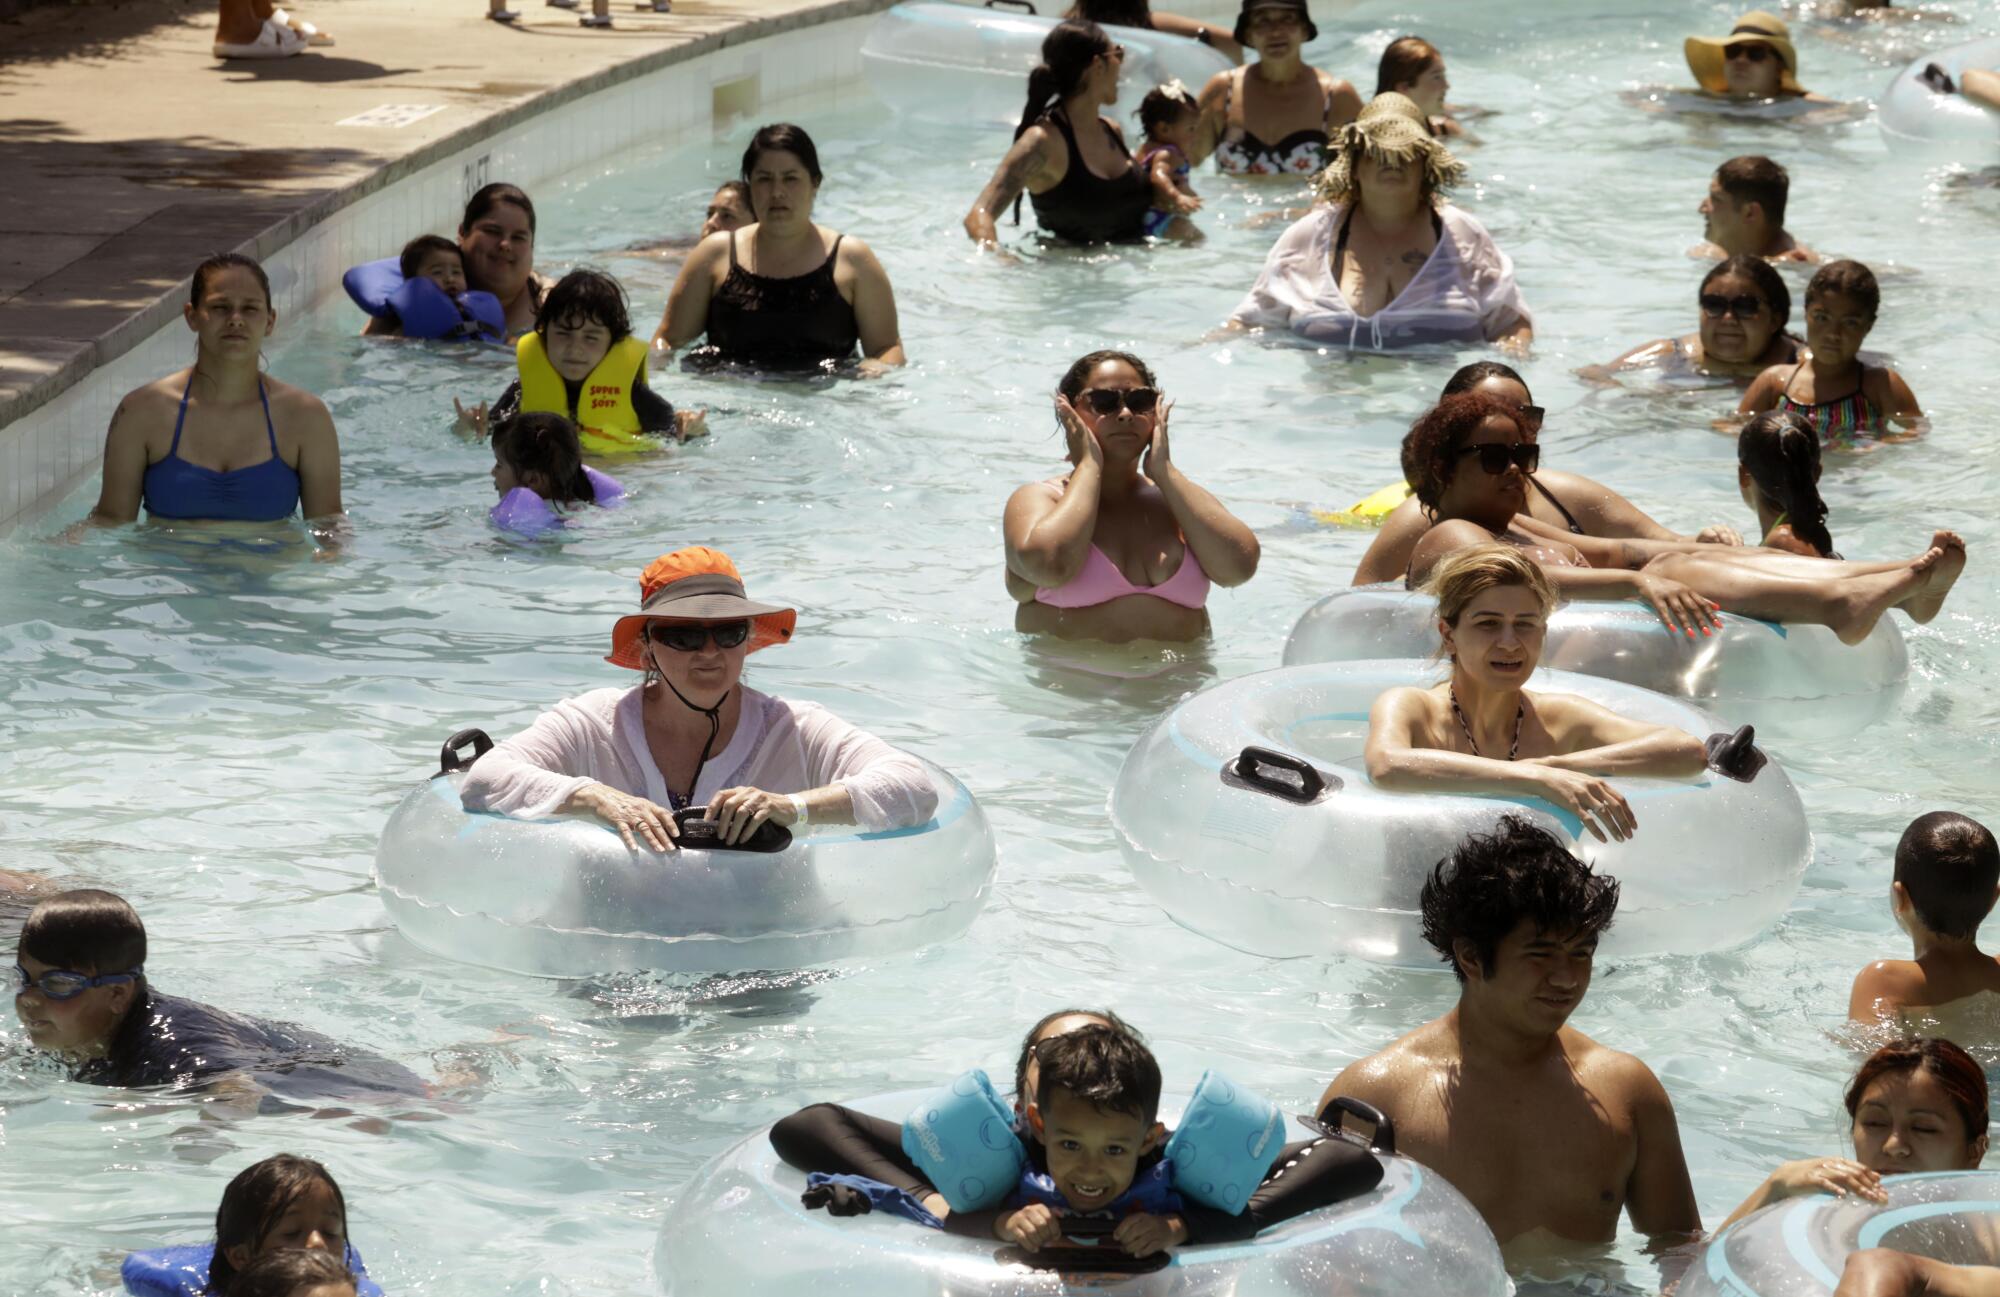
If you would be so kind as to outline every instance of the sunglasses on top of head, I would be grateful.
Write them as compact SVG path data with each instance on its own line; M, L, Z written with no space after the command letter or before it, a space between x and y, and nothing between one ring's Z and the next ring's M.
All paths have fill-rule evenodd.
M1537 470L1539 459L1539 446L1534 443L1521 443L1510 445L1503 443L1488 443L1461 448L1459 456L1477 455L1482 470L1491 476L1505 473L1510 465L1531 474Z
M651 641L677 652L690 653L700 651L711 638L718 649L732 649L743 644L750 634L751 625L748 619L718 623L691 625L653 625L648 632Z
M1136 387L1127 389L1087 389L1080 394L1084 404L1097 415L1111 415L1123 408L1136 415L1150 414L1157 406L1160 393L1151 387Z

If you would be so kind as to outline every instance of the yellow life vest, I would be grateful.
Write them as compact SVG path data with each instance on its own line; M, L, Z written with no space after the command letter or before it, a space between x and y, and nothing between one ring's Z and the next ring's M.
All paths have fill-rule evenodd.
M635 376L643 378L648 344L632 335L615 342L583 383L576 410L569 407L567 385L547 357L540 334L530 331L517 342L517 361L521 386L521 411L559 413L576 422L583 451L587 454L606 455L631 454L657 449L662 442L644 432L633 399Z

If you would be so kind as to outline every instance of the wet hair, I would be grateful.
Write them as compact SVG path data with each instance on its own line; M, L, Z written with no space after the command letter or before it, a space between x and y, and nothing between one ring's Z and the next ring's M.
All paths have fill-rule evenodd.
M519 188L509 183L497 182L485 185L473 194L467 202L458 231L461 237L469 234L474 224L487 216L499 205L511 205L521 210L526 217L531 237L535 236L537 228L536 214L531 199Z
M1033 1051L1040 1070L1034 1101L1039 1105L1052 1088L1061 1088L1103 1110L1134 1115L1149 1125L1157 1115L1162 1082L1160 1068L1150 1049L1131 1032L1118 1027L1091 1024L1039 1043Z
M1917 1037L1885 1044L1862 1063L1843 1096L1850 1119L1855 1118L1869 1088L1884 1076L1927 1071L1940 1082L1964 1125L1968 1145L1987 1134L1990 1123L1988 1085L1982 1068L1963 1048L1945 1038Z
M1147 386L1157 387L1157 379L1145 362L1135 355L1119 350L1105 349L1087 353L1074 362L1059 382L1058 391L1066 398L1073 401L1079 396L1093 369L1108 361L1120 361L1132 367Z
M595 500L595 491L584 470L579 435L575 425L565 416L551 412L515 414L494 427L490 436L495 454L512 468L517 478L525 479L530 474L539 475L547 486L544 497L554 503L589 503Z
M1739 465L1747 471L1760 492L1786 514L1791 529L1824 557L1833 557L1833 542L1825 523L1829 509L1819 493L1816 480L1821 461L1820 441L1811 423L1795 411L1772 410L1753 417L1739 432L1737 449Z
M352 1291L359 1291L356 1279L344 1258L327 1251L312 1249L285 1249L259 1256L237 1274L224 1297L292 1297L299 1292L324 1285L344 1284Z
M1045 1015L1032 1026L1023 1038L1014 1073L1014 1094L1025 1101L1027 1067L1042 1034L1053 1023L1065 1017L1088 1016L1142 1040L1138 1032L1112 1011L1080 1008L1064 1008Z
M314 1186L322 1183L330 1189L345 1228L347 1214L341 1189L324 1165L311 1159L281 1153L256 1163L239 1172L225 1189L216 1217L216 1242L209 1270L209 1285L216 1293L234 1293L231 1286L237 1272L225 1253L234 1246L247 1245L254 1255L285 1213Z
M1085 20L1099 24L1125 26L1149 30L1155 28L1149 0L1076 0L1064 17Z
M2000 884L2000 847L1991 831L1975 820L1958 813L1939 811L1918 816L1905 830L1895 850L1893 879L1904 887L1922 924L1933 932L1946 937L1971 938L1993 907L1996 884Z
M1164 84L1151 89L1142 100L1138 110L1138 115L1141 127L1149 135L1160 126L1169 125L1185 114L1199 112L1199 106L1193 94L1184 87L1170 88Z
M1839 260L1827 264L1814 274L1805 291L1805 301L1808 307L1816 300L1830 294L1840 294L1851 298L1859 304L1871 320L1878 315L1881 292L1875 276L1866 265L1854 260Z
M1401 444L1401 463L1405 477L1427 515L1434 516L1443 493L1455 475L1459 451L1488 418L1499 417L1519 427L1519 415L1513 407L1483 392L1465 391L1444 398L1415 421Z
M1480 594L1492 588L1522 586L1534 593L1545 616L1557 601L1556 592L1541 567L1514 546L1498 542L1471 546L1448 555L1436 565L1423 588L1438 601L1438 617L1455 628L1467 605Z
M1413 82L1442 59L1436 47L1421 37L1410 35L1393 40L1385 50L1378 65L1378 75L1375 94L1397 90L1400 85Z
M199 306L209 278L229 269L238 268L246 270L252 274L262 289L267 309L274 309L269 277L257 259L240 253L229 252L213 254L201 262L192 274L189 302L192 306Z
M603 271L586 267L572 270L549 289L538 311L535 329L545 340L550 326L595 323L606 327L614 344L632 333L626 296L618 281Z
M740 179L732 179L719 184L715 192L716 197L728 193L734 196L754 219L755 210L748 183Z
M18 952L50 966L94 974L142 971L148 955L147 936L139 915L129 903L113 893L97 889L79 889L60 892L36 903L20 930Z
M1758 203L1775 229L1784 227L1790 179L1785 168L1769 158L1757 155L1744 155L1727 160L1716 169L1715 178L1722 190L1738 205L1750 202Z
M447 253L462 261L462 251L458 244L441 236L426 234L412 240L401 250L399 268L405 280L417 277L425 260L431 253Z
M1771 311L1780 331L1784 331L1789 323L1791 304L1790 291L1782 276L1762 257L1738 255L1727 258L1708 271L1701 280L1699 292L1706 292L1714 281L1732 275L1749 279L1760 297Z
M1452 375L1441 391L1440 398L1472 391L1489 379L1503 379L1519 384L1524 391L1529 391L1528 385L1519 372L1504 363L1488 360L1482 360L1463 366Z
M821 183L823 177L814 142L803 128L789 123L776 123L763 126L754 134L741 159L741 179L747 185L762 154L766 152L786 152L795 155L803 165L815 187Z
M1110 52L1113 43L1097 23L1083 19L1065 19L1050 29L1041 46L1040 60L1029 75L1026 101L1014 135L1016 140L1047 113L1051 104L1076 92L1096 59Z
M1525 920L1539 933L1564 939L1600 935L1612 926L1620 890L1618 880L1596 872L1566 849L1561 839L1520 816L1503 815L1492 834L1469 834L1450 855L1440 861L1422 886L1420 905L1422 935L1463 983L1468 979L1453 950L1456 940L1470 941L1481 969L1490 969L1502 940Z

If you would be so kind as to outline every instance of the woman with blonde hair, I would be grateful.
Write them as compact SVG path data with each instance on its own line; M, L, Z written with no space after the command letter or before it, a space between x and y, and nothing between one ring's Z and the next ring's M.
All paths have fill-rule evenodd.
M1495 342L1522 349L1532 341L1532 318L1516 284L1512 263L1475 218L1447 202L1446 191L1464 179L1465 169L1431 134L1424 112L1407 97L1390 92L1379 96L1339 135L1337 152L1314 186L1321 203L1289 228L1274 245L1256 282L1227 323L1233 328L1285 328L1316 342L1354 349L1381 350L1417 345Z
M1425 589L1438 599L1439 655L1449 661L1448 679L1430 688L1400 687L1383 692L1372 707L1365 755L1369 777L1379 787L1402 790L1438 790L1541 798L1576 815L1599 840L1631 838L1637 827L1632 807L1608 780L1610 776L1686 777L1700 772L1707 758L1700 738L1677 729L1630 720L1576 695L1529 692L1525 687L1541 656L1548 617L1556 603L1555 590L1539 566L1513 546L1491 542L1462 549L1440 562Z

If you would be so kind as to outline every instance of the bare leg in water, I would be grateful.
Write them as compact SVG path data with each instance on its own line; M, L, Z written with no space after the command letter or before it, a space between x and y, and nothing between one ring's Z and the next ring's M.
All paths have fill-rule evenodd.
M1924 554L1902 562L1862 563L1763 553L1735 554L1723 547L1707 552L1662 555L1648 563L1647 570L1680 581L1731 611L1774 620L1827 625L1846 644L1860 643L1890 609L1901 607L1915 622L1926 623L1935 617L1966 562L1965 542L1953 532L1938 531Z

